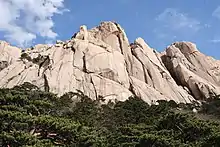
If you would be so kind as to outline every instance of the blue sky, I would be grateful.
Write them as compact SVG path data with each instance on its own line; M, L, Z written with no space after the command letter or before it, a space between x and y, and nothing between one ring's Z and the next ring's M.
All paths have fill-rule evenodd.
M125 30L130 42L133 42L137 37L141 37L153 48L162 51L170 44L175 41L190 41L195 43L201 52L214 57L220 59L220 53L219 49L220 41L220 0L164 0L113 0L109 1L105 0L98 0L94 1L88 0L48 0L50 3L42 5L43 0L35 1L34 4L26 2L32 0L11 0L12 4L6 4L5 0L0 0L0 18L3 18L3 14L10 17L17 15L13 19L0 21L0 40L8 40L10 43L25 46L39 43L52 42L55 40L65 40L70 38L74 32L78 31L80 25L84 24L91 28L98 25L102 21L109 21L113 20L119 23ZM7 13L6 7L13 8L18 11ZM9 27L6 23L11 24ZM56 6L55 10L52 6ZM46 9L43 7L49 7ZM40 15L39 12L43 12ZM21 1L23 2L21 6Z

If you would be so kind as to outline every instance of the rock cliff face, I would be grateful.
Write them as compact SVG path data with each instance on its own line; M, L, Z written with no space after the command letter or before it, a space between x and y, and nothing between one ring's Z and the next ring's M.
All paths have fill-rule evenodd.
M93 28L87 32L86 28L81 32L73 36L71 40L63 41L57 41L55 45L49 46L40 44L23 51L15 47L11 46L4 41L0 42L0 87L6 87L10 88L16 85L19 85L25 82L29 82L37 86L43 90L53 92L61 95L67 92L72 91L80 90L93 99L97 99L102 96L106 102L113 100L125 101L129 96L136 95L148 103L151 104L157 100L173 100L179 103L189 103L196 100L205 100L211 96L220 94L220 62L199 52L195 45L189 42L177 42L167 47L166 52L160 53L148 46L142 38L137 38L133 43L129 44L128 40L124 31L119 24L111 22L103 22L97 27ZM83 33L88 33L82 38Z

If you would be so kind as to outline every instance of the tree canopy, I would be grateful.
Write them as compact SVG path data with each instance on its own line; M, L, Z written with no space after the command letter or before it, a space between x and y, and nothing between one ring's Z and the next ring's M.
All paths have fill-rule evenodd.
M198 114L191 111L194 106L190 105L177 104L173 101L159 101L159 105L149 105L139 98L135 97L131 97L124 102L109 103L101 105L98 100L94 101L80 92L75 93L71 92L59 97L52 93L40 91L37 87L26 82L22 85L9 89L0 89L0 146L4 146L17 147L17 146L36 147L73 146L88 147L92 146L97 147L174 147L186 147L190 146L197 147L205 147L209 146L218 147L220 143L220 124L219 120L220 114L220 101L218 96L203 104L199 109Z

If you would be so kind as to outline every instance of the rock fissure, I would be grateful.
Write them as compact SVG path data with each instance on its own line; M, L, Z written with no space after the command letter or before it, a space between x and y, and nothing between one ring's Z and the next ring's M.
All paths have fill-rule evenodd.
M122 41L120 36L120 32L117 36L119 44L119 47L122 54L124 55Z
M50 91L50 87L48 81L46 74L43 74L44 82L44 90L45 92L49 92Z
M83 54L83 58L82 56L83 62L83 72L86 72L87 74L86 61L86 56L84 52Z
M130 79L129 85L129 89L134 96L137 96L136 92L135 92L132 80Z
M90 77L90 81L93 87L95 93L95 97L97 101L98 99L98 94L94 83L92 77Z

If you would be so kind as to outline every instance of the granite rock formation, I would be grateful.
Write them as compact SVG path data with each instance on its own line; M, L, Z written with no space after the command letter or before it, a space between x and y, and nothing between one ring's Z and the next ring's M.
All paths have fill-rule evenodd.
M10 88L16 85L19 85L25 82L29 82L37 86L43 90L53 92L61 95L67 92L79 90L93 99L98 99L100 96L104 98L105 102L118 100L119 101L124 101L130 96L135 95L150 104L158 100L173 100L179 103L190 103L196 100L204 100L214 95L220 94L220 62L199 52L195 44L188 42L177 42L170 45L162 54L148 46L146 42L141 38L137 38L134 42L130 44L126 35L122 27L118 24L114 22L102 22L100 25L87 31L86 37L82 32L76 33L70 40L62 41L58 41L52 46L40 44L23 51L19 48L13 47L3 41L0 42L0 87L6 87ZM81 33L85 37L80 37Z

